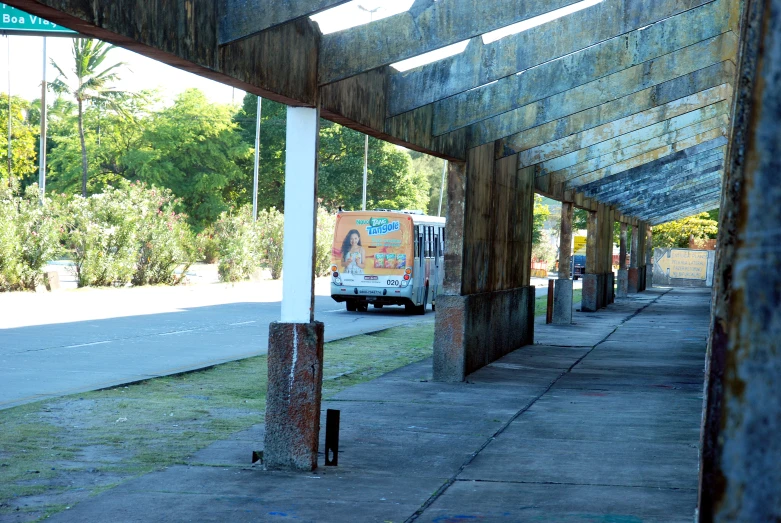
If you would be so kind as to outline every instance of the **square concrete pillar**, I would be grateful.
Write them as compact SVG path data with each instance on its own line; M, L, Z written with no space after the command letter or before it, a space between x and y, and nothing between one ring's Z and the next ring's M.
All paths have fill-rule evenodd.
M618 298L626 298L628 294L628 269L619 269L617 279L617 288L616 292Z
M581 310L584 312L596 312L599 308L599 279L597 274L583 274L582 295L582 299Z
M628 270L628 293L632 293L632 294L640 292L640 271L638 267L630 267Z
M607 290L608 296L607 305L611 304L615 302L615 275L612 271L607 274Z
M528 286L508 290L466 295L438 295L433 353L433 376L435 381L452 382L462 382L467 375L517 349L534 341L534 287Z
M324 327L322 322L300 323L290 323L272 322L269 327L268 368L268 387L265 422L264 465L268 470L292 470L311 471L317 467L322 380Z
M573 281L570 279L556 279L554 285L554 297L553 324L572 324L573 297Z

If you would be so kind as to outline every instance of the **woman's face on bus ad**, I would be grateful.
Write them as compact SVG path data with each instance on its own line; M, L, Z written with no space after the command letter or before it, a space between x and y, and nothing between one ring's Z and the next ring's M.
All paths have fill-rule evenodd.
M357 246L360 240L360 236L356 233L352 233L350 236L350 245L353 246Z

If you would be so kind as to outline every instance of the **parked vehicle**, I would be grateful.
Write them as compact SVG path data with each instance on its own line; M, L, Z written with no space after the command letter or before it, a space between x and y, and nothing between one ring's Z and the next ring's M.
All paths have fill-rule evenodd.
M586 259L586 255L579 255L577 254L572 256L572 262L571 273L574 280L578 280L581 275L585 274Z
M445 219L411 212L399 211L376 210L342 212L337 215L332 252L332 266L331 297L338 302L345 302L348 311L366 311L371 303L376 309L388 305L402 305L410 312L424 315L428 303L435 309L435 298L444 279L444 235Z

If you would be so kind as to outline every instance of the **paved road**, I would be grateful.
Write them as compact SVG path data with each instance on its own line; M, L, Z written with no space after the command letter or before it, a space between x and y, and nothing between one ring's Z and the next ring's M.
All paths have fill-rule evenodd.
M266 353L269 322L279 319L281 282L266 281L233 285L220 284L128 289L93 289L52 293L0 293L0 409L49 397L85 391L183 371ZM319 280L316 289L316 319L325 323L326 341L378 330L410 322L433 322L434 314L430 311L424 316L408 316L402 307L371 309L366 313L349 313L330 298L327 281Z

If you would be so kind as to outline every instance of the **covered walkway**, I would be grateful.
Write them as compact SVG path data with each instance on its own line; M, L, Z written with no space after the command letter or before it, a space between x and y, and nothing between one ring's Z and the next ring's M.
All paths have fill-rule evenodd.
M189 463L144 476L97 496L51 518L55 521L400 521L453 522L459 521L664 522L691 521L697 504L697 452L702 406L703 374L709 317L710 289L655 289L620 300L596 313L575 313L573 326L537 325L536 341L475 372L462 383L433 382L430 359L405 367L374 381L345 390L322 406L341 410L342 426L338 467L320 467L313 473L272 472L248 465L251 452L262 447L263 425L215 444L192 457Z

